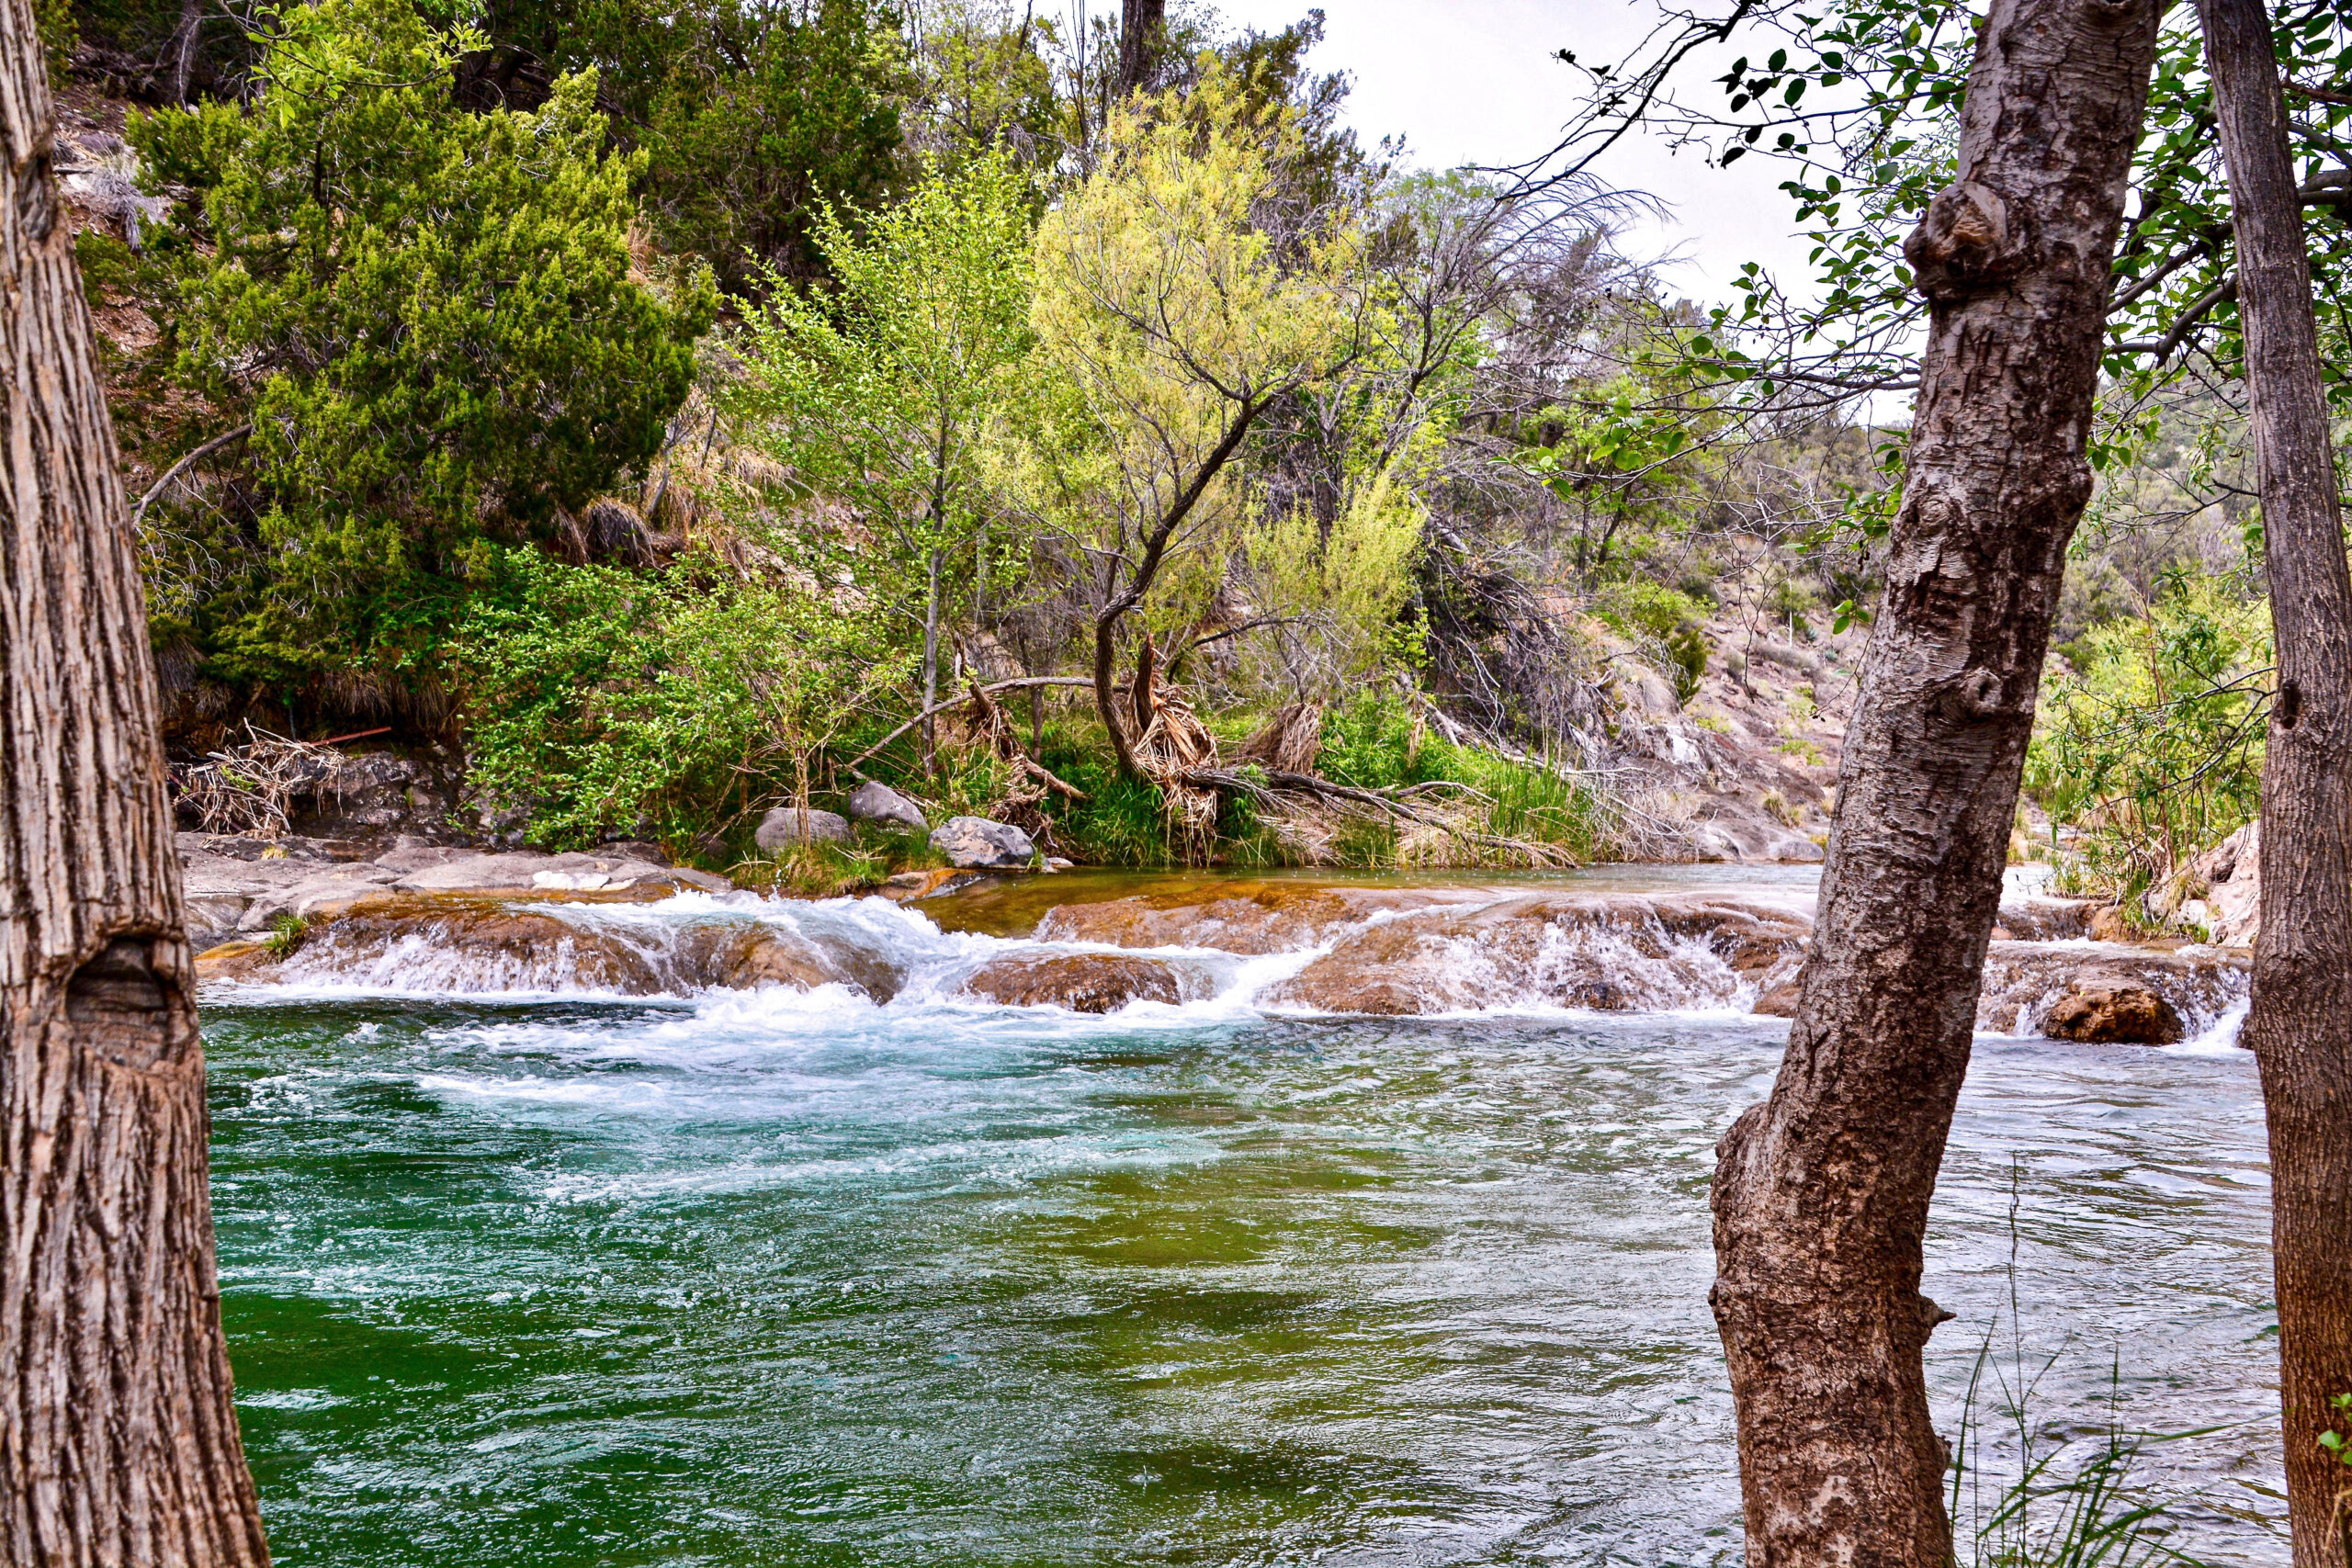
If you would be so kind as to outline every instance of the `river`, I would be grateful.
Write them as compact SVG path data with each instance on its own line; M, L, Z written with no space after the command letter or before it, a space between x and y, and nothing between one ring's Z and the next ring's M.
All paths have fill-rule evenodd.
M1303 957L1204 955L1216 995L1098 1017L957 999L945 980L1020 939L1044 895L969 905L959 932L875 899L734 914L854 931L905 968L893 1002L775 988L678 998L474 994L428 964L299 987L215 986L206 994L222 1295L245 1432L278 1562L290 1565L814 1565L1733 1563L1739 1560L1737 1483L1722 1360L1707 1312L1711 1145L1733 1114L1768 1090L1786 1025L1736 1011L1476 1013L1408 1020L1266 1014L1250 998ZM2151 1447L2134 1478L2174 1501L2175 1542L2216 1563L2283 1564L2259 1089L2225 1023L2166 1049L1981 1036L1937 1198L1926 1291L1956 1312L1929 1349L1940 1426L1954 1430L1979 1360L1988 1473L2016 1461L1997 1385L2025 1376L2033 1440L2079 1457L2108 1425L2202 1435ZM1690 887L1712 874L1650 869L1567 878L1595 887ZM610 918L708 919L723 900L683 898ZM1765 893L1802 899L1804 883L1778 873Z

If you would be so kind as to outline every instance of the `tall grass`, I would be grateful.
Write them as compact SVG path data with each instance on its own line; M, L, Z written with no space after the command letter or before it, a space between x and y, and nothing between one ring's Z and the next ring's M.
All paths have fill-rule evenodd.
M1951 1452L1950 1505L1956 1568L2202 1568L2201 1562L2169 1544L2168 1500L2135 1484L2133 1467L2154 1445L2207 1435L2217 1427L2166 1435L2132 1431L2122 1423L2120 1353L2111 1366L2106 1419L2087 1457L2076 1460L2077 1443L2050 1440L2034 1414L2038 1391L2064 1348L2038 1357L2026 1348L2021 1324L2018 1258L2022 1162L2012 1161L2007 1323L1996 1315L1978 1348ZM2014 1433L2016 1472L1997 1478L1984 1465L1985 1400L1996 1401L1991 1415ZM1996 1352L2006 1325L2007 1346Z

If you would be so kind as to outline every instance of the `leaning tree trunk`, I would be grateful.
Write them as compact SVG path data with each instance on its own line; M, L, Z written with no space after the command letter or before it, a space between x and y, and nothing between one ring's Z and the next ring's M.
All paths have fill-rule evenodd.
M2268 17L2260 0L2203 0L2201 11L2238 249L2238 290L2278 669L2278 688L2268 728L2261 813L2261 920L2245 1041L2256 1053L2264 1087L2272 1168L2274 1258L2290 1512L2295 1568L2352 1568L2352 1474L2315 1440L2331 1427L2328 1396L2352 1392L2352 599L2302 226Z
M2065 548L2092 488L2086 457L2113 249L2154 60L2161 0L1993 0L1962 107L1958 181L1937 196L1905 249L1931 310L1903 501L1892 532L1885 592L1845 750L1817 919L1785 1058L1769 1101L1744 1112L1721 1142L1713 1200L1719 1276L1712 1295L1735 1394L1749 1568L1838 1563L1853 1568L1945 1568L1951 1543L1941 1489L1948 1455L1930 1421L1921 1352L1941 1312L1919 1292L1928 1203L1969 1055L1976 1002Z
M0 1562L51 1566L266 1564L267 1551L240 1440L220 1318L209 1201L204 1072L157 728L157 703L139 572L69 230L52 186L52 110L32 16L26 0L0 0L0 256L7 299L0 318L0 457L6 490L0 514Z

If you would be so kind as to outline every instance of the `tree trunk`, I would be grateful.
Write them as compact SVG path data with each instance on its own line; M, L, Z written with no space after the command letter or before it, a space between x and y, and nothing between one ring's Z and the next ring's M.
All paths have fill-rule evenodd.
M220 1317L208 1184L209 1118L139 570L69 231L52 186L51 106L32 14L24 0L0 0L0 254L9 305L0 315L7 383L0 446L7 489L0 518L0 1124L5 1281L0 1281L0 1561L18 1564L266 1564L268 1552L239 1437Z
M203 0L184 0L178 24L167 44L165 52L171 70L169 102L183 107L187 106L203 17Z
M2352 1392L2352 602L2302 224L2268 17L2261 0L2204 0L2200 7L2238 249L2238 288L2279 680L2268 728L2261 813L2261 920L2245 1041L2256 1053L2264 1087L2272 1169L2274 1258L2290 1514L2296 1568L2352 1568L2336 1517L2352 1500L2352 1474L2315 1441L2330 1426L2328 1396Z
M922 657L925 715L922 726L922 763L926 776L935 770L936 744L935 716L932 711L937 705L937 656L941 563L942 550L933 547L928 556L923 644Z
M1118 62L1117 92L1123 96L1148 86L1154 75L1159 55L1166 41L1165 0L1122 0L1120 44Z
M1769 1102L1744 1112L1721 1142L1713 1200L1719 1276L1712 1295L1736 1399L1749 1568L1838 1563L1853 1568L1945 1568L1951 1542L1941 1494L1947 1454L1930 1422L1921 1351L1941 1312L1919 1292L1928 1204L1970 1051L1974 1011L2065 548L2092 488L2086 457L2112 253L2154 57L2160 0L1994 0L1962 106L1958 182L1938 195L1905 250L1931 310L1903 502L1892 533L1885 589L1845 751L1817 919L1786 1055Z

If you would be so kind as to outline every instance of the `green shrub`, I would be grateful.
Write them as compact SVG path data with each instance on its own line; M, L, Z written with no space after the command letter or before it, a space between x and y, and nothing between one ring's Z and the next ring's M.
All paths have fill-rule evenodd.
M1593 609L1598 618L1622 635L1650 640L1659 649L1673 677L1678 701L1688 702L1696 693L1707 667L1709 650L1702 627L1704 606L1691 595L1646 580L1632 580L1610 585L1595 596Z
M563 78L538 111L469 114L452 101L449 76L468 39L429 32L409 0L321 0L283 13L257 72L260 97L250 112L220 104L134 117L128 132L155 176L199 187L208 254L191 251L178 329L183 377L254 428L246 451L259 486L257 539L246 573L209 607L208 641L223 674L261 682L429 650L462 600L484 538L544 531L654 452L693 376L693 344L715 309L707 276L686 277L669 298L631 276L629 184L642 161L607 152L594 73Z
M2236 596L2226 581L2182 578L2169 584L2147 617L2111 621L2090 630L2045 675L2026 773L2026 786L2053 818L2084 829L2061 873L2070 887L2134 902L2188 858L2253 818L2258 807L2271 642L2267 605Z
M474 603L458 641L475 711L469 783L488 807L526 812L530 838L553 846L590 842L604 833L649 828L671 846L688 846L703 834L734 832L776 799L807 797L819 753L880 695L907 677L910 660L881 641L863 618L792 586L741 580L711 560L691 558L660 575L559 565L529 550L511 550L499 562L495 587Z

